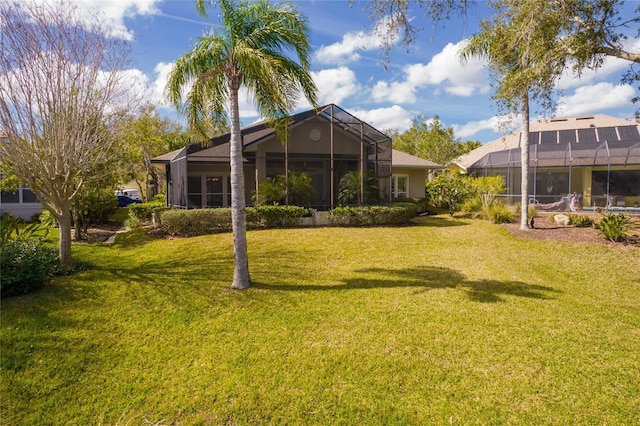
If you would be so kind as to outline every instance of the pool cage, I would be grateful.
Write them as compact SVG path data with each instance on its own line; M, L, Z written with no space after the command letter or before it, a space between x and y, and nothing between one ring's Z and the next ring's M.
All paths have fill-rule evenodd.
M367 192L372 184L366 177L371 176L374 181L378 201L391 202L392 151L391 138L337 106L332 104L320 108L293 115L290 119L287 139L282 143L278 138L274 129L264 122L242 128L241 132L245 173L245 186L257 191L265 179L284 174L287 189L285 203L290 205L289 188L290 173L306 173L311 177L316 195L314 201L308 206L321 210L331 209L337 205L340 179L350 172L359 172L360 182L359 195L357 203L362 204L367 200ZM220 182L202 181L202 189L200 196L189 188L189 180L193 178L193 174L214 170L228 170L230 134L212 139L209 145L194 144L179 151L167 162L169 204L178 207L188 208L197 207L217 207L230 205L230 182L220 173L208 173L220 178ZM212 194L218 194L215 202L206 201ZM210 194L206 194L210 182L212 187L218 185ZM246 182L249 175L253 175L253 181ZM246 193L248 204L250 195Z
M529 203L548 203L566 199L573 191L582 192L582 188L590 187L591 191L582 198L583 205L587 207L602 207L609 208L624 203L624 196L640 196L640 166L640 141L635 138L630 140L620 140L597 142L573 142L546 144L535 141L529 148ZM488 176L503 175L506 181L507 193L502 195L511 203L521 196L520 186L521 180L521 147L489 153L468 168L469 173L478 176ZM591 182L583 182L588 178L587 169L591 175Z

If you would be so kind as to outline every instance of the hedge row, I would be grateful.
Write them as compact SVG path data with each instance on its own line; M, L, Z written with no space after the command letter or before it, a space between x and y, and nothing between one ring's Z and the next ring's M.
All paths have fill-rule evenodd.
M386 206L353 206L337 207L330 211L330 219L331 223L339 226L362 226L385 225L400 225L408 223L411 219L417 215L417 208L416 204L410 203L396 203Z
M166 234L185 237L232 231L231 208L218 208L216 209L200 209L188 210L172 209L166 210L156 208L156 225ZM412 203L398 203L387 206L372 206L338 207L330 211L330 220L333 225L342 226L402 225L409 222L417 213L416 205ZM312 216L310 209L294 206L266 205L268 206L246 207L247 229L255 229L281 227L293 227L301 225L304 217Z
M218 209L170 210L156 210L158 222L157 226L165 233L172 235L187 236L202 235L232 231L231 208L216 208ZM303 218L311 215L310 209L296 206L274 206L259 206L246 208L247 229L252 229L299 226Z

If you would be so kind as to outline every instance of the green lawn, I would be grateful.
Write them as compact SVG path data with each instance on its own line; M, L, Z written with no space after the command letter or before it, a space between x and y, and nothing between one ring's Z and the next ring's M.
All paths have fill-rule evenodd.
M343 424L347 425L502 424L630 425L640 423L640 250L636 247L517 240L496 224L438 216L419 219L418 227L357 229L329 228L255 231L248 234L253 288L243 292L229 290L232 274L232 238L227 234L169 241L154 239L139 231L119 236L114 245L74 246L74 256L93 265L93 270L57 279L33 295L2 300L1 328L1 425L106 424L130 425L165 424Z

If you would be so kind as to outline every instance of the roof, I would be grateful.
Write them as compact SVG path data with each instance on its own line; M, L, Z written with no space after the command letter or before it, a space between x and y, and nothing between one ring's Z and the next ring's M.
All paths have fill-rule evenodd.
M320 117L338 126L344 131L371 144L391 143L391 138L367 123L361 120L334 104L329 104L314 110L308 110L291 116L289 126L293 126L316 117ZM187 147L189 159L197 161L211 161L216 159L229 161L229 151L230 133L210 139L211 145L194 144ZM244 148L261 142L275 133L275 129L265 120L242 128L241 133ZM181 150L177 150L151 159L152 163L167 163L172 161Z
M604 115L583 116L560 118L542 119L531 123L529 137L530 145L537 145L540 151L563 153L567 150L568 143L576 150L581 148L595 150L598 146L606 141L610 143L623 142L619 146L626 145L630 148L636 142L640 142L640 124L627 120ZM513 157L513 150L520 152L522 129L516 131L484 145L455 159L454 163L465 169L474 168L474 164L483 168L487 163L487 155L504 151L503 156L508 157L507 153L511 150L510 156Z
M420 169L443 169L444 166L409 154L404 152L393 149L392 154L392 166L395 167L409 168Z

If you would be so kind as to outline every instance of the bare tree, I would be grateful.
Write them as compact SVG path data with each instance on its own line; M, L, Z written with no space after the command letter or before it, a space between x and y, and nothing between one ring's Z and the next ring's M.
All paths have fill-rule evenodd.
M61 264L71 265L71 212L74 199L85 182L93 176L98 165L103 164L116 133L118 118L117 110L128 110L122 104L133 99L126 91L131 91L131 87L124 87L123 81L127 76L125 68L129 50L128 42L109 37L109 23L97 13L90 16L82 15L74 2L37 3L23 0L0 1L0 126L6 133L9 141L0 145L0 158L3 168L12 172L31 188L45 208L53 214L59 224L60 232L59 253Z

